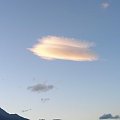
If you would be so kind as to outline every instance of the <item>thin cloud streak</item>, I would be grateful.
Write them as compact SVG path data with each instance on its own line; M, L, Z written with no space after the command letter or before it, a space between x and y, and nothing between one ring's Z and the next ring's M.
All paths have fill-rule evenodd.
M27 110L22 110L23 113L26 112L33 110L31 109L25 109Z
M49 60L53 60L57 59L64 60L81 61L93 61L98 59L97 55L89 49L94 46L94 44L89 42L82 41L70 38L61 37L51 36L46 36L48 37L44 37L39 40L37 44L36 44L31 48L28 49L34 54L44 59Z
M41 98L41 102L45 103L46 102L50 100L50 98Z

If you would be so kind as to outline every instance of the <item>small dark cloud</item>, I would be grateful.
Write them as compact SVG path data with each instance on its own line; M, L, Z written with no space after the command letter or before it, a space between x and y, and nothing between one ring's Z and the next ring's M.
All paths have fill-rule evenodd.
M52 119L55 120L63 120L61 119L55 118L57 119ZM46 120L42 118L43 119L38 119L41 120Z
M22 110L22 112L27 112L33 110L31 109L25 109L27 110Z
M41 93L42 92L46 92L53 89L55 87L53 85L41 84L35 84L37 85L29 86L28 89L29 90L33 91L31 92L36 92Z
M113 114L105 114L101 116L100 115L99 119L120 119L120 116L119 115L113 116L111 115Z
M41 98L41 102L45 103L46 102L50 100L50 98Z

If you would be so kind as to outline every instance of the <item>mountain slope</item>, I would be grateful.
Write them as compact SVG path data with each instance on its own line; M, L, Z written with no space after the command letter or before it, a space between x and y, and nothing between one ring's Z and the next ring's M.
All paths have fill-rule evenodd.
M1 108L0 109L0 120L30 120L25 118L24 118L16 114L10 114L5 111Z

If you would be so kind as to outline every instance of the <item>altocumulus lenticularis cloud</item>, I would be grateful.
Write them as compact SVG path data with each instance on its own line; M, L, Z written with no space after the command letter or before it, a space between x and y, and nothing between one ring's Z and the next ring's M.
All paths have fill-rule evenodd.
M81 61L93 61L98 59L97 55L93 52L92 52L90 48L93 47L93 43L89 42L85 42L85 41L78 40L71 38L60 37L54 36L47 36L45 37L44 37L40 39L39 40L37 44L33 45L33 47L32 48L28 48L32 53L44 59L49 60L53 60L57 59L62 60Z

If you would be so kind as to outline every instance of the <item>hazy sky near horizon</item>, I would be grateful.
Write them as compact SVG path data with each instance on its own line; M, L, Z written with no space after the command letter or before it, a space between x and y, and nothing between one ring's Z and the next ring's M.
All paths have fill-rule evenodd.
M119 95L120 87L120 57L119 53L120 49L120 0L0 0L0 84L0 107L11 113L16 113L22 116L35 120L42 118L51 119L56 118L60 118L64 120L94 120L98 119L100 115L105 113L120 114L120 93ZM37 41L43 41L39 47L42 48L42 53L32 54L37 51L31 51L27 48L32 48L39 43ZM48 36L59 37L58 41L52 39L53 43L49 43ZM95 44L89 49L91 43ZM42 39L47 38L48 42ZM85 41L84 45L81 41ZM70 57L66 56L68 53Z

